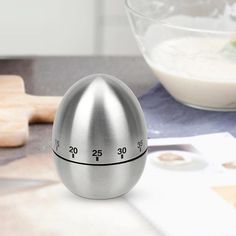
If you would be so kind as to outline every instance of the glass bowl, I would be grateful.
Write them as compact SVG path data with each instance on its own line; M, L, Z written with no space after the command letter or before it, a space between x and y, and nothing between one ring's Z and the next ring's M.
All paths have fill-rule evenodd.
M182 103L193 107L211 110L231 111L236 109L236 0L131 0L126 0L125 4L132 30L144 58L159 80L168 92L178 101Z

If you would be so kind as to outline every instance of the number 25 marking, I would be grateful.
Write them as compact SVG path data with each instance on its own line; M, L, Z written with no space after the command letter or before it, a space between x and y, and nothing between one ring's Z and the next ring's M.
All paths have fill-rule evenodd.
M103 156L102 155L102 150L98 150L94 149L93 151L92 149L92 156L96 158L96 161L99 161L99 157Z

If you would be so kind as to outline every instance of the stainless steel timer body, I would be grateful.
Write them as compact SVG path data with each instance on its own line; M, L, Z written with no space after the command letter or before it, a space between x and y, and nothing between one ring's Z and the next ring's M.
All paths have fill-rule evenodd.
M135 96L132 92L124 83L117 79L107 75L98 74L89 76L79 81L71 87L65 95L58 109L53 128L53 153L58 172L65 186L74 193L83 197L97 199L103 199L112 198L123 194L127 192L136 184L142 173L145 165L147 148L147 144L146 129L142 110Z

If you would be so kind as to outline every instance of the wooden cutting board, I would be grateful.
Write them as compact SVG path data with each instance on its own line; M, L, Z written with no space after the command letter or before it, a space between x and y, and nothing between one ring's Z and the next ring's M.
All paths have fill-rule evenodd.
M61 97L55 97L35 96L25 93L24 83L23 79L19 76L11 75L1 75L0 78L0 147L15 147L23 145L27 142L29 134L29 124L34 123L47 123L53 122L56 110L61 100Z

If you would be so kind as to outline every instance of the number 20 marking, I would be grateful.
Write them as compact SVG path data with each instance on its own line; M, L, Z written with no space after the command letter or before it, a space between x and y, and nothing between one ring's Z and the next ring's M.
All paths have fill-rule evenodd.
M71 146L69 147L69 151L72 155L72 159L73 158L76 156L74 155L78 153L78 148Z

